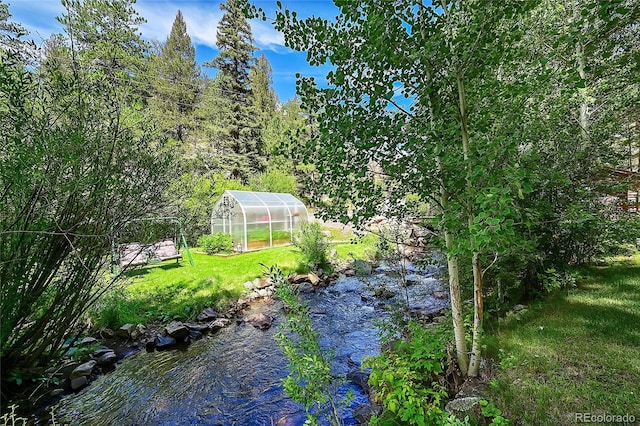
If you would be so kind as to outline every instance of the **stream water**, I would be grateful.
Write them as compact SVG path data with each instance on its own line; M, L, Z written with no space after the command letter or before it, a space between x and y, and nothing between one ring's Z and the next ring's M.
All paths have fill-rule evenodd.
M273 327L263 331L246 324L234 324L181 350L146 353L142 352L127 358L112 372L98 379L83 391L60 402L54 409L58 422L79 425L272 425L280 424L299 425L304 424L304 409L285 396L280 379L287 375L287 362L273 338L283 320L280 302L265 302L252 305L252 312L262 312L275 317ZM388 311L373 295L372 281L384 285L404 300L404 291L397 286L397 281L380 272L363 281L357 278L342 278L334 285L313 293L305 294L316 329L320 332L322 345L335 351L334 373L345 375L359 366L363 358L379 353L380 347L374 320L386 316ZM446 307L449 301L435 298L433 293L442 290L440 282L431 277L433 269L419 270L412 268L410 277L413 283L408 289L410 305L425 312L435 311ZM357 424L350 410L369 401L355 384L347 383L340 390L341 394L353 389L355 396L345 418L345 424Z

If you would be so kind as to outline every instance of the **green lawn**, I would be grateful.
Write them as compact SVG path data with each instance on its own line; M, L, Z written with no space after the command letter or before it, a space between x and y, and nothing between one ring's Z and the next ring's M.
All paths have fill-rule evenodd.
M197 248L191 250L195 265L191 267L185 256L181 262L169 261L143 267L127 273L127 278L119 288L106 295L97 306L93 315L99 326L115 328L125 323L145 323L151 321L167 321L175 318L185 320L192 319L205 307L225 308L229 302L240 297L245 290L243 283L262 276L264 269L261 264L269 266L276 265L286 273L297 271L305 272L301 265L302 253L292 245L234 255L222 256L199 254ZM362 259L370 257L375 248L375 238L367 238L364 243L354 244L345 243L333 245L338 254L338 261L343 261L353 257Z
M605 267L594 267L584 271L586 278L580 281L578 288L568 295L536 304L521 320L511 322L487 338L488 345L501 361L502 368L497 378L490 385L490 396L509 418L522 425L576 425L576 413L620 415L629 414L640 420L640 256L636 255L633 259L617 260Z

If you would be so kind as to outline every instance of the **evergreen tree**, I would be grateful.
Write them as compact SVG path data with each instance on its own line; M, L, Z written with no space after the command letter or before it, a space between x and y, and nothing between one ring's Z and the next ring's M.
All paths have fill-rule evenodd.
M272 69L271 65L267 57L262 53L251 70L249 76L250 87L253 97L254 106L260 116L263 123L263 130L267 123L271 120L274 115L278 101L277 96L273 88Z
M219 112L228 116L221 119L221 123L229 123L223 139L216 141L221 150L229 158L221 160L225 171L230 177L239 178L246 181L249 176L264 169L264 144L260 132L253 107L253 100L249 83L249 75L254 60L251 54L255 51L250 26L244 15L241 0L229 0L219 6L225 12L218 26L217 35L217 42L220 54L210 62L205 63L205 66L218 68L222 77L219 81L219 91L222 97L230 101L230 109Z
M191 42L182 13L178 11L170 33L164 45L160 46L158 54L152 56L150 60L150 74L152 78L154 97L153 103L154 109L158 114L160 120L170 136L181 142L185 142L188 130L192 127L193 121L191 117L199 98L201 81L199 67L195 59L195 48Z

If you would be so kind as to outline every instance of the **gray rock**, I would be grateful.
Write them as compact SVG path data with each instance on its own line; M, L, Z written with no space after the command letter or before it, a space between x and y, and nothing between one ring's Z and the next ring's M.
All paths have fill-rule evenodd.
M175 345L176 343L176 339L170 336L159 335L158 334L154 340L155 346L155 348L159 350L166 349L167 349Z
M116 354L113 351L102 354L97 361L97 365L102 366L106 366L114 364L116 362L117 358Z
M355 407L352 413L353 417L358 421L358 424L364 425L368 425L371 419L374 415L378 416L382 414L382 407L379 405L374 405L362 404Z
M173 321L165 327L165 331L167 335L179 340L183 339L189 335L189 329L181 322L177 321Z
M466 397L464 398L458 398L451 401L446 405L445 410L450 414L454 416L459 419L463 419L468 416L470 418L475 418L476 414L476 408L479 407L480 397Z
M298 292L303 293L311 293L315 291L314 287L313 286L310 282L303 282L298 285Z
M433 296L437 299L441 299L443 300L448 298L448 294L445 292L441 291L437 291L433 293Z
M94 359L89 361L80 365L74 369L71 373L69 377L72 380L84 376L89 376L92 372L97 363Z
M368 395L371 393L371 389L368 383L369 373L359 370L349 372L346 376L346 378L359 387L364 393Z
M203 322L207 321L211 321L217 318L219 316L218 315L214 310L210 308L207 308L202 311L202 313L198 315L197 320Z
M205 324L188 323L184 325L189 328L189 330L197 331L201 333L206 333L209 329L209 325Z
M83 338L78 340L76 344L76 346L81 346L97 343L97 339L93 337L85 337Z
M49 395L52 397L56 397L61 395L65 393L64 389L60 388L56 388L49 392Z
M263 288L256 291L259 297L265 298L271 296L271 292L267 289L265 288Z
M135 325L133 324L125 324L117 330L116 335L119 337L125 338L129 338L131 336L131 332L135 329Z
M244 318L244 321L249 324L256 328L263 330L265 330L271 327L273 320L273 318L267 315L262 313L254 314L248 316Z
M209 324L209 326L210 330L215 331L216 331L227 326L231 324L231 320L226 318L219 318Z
M343 272L346 277L352 277L356 275L356 271L354 269L348 268L350 269L347 269Z
M252 281L248 281L244 283L244 287L248 290L252 290L254 289L254 285Z
M86 376L79 376L81 377L77 377L70 380L70 385L72 390L77 390L87 385L88 384L88 380Z
M113 349L104 346L97 349L96 349L92 355L94 358L98 358L105 354L106 353L113 352Z

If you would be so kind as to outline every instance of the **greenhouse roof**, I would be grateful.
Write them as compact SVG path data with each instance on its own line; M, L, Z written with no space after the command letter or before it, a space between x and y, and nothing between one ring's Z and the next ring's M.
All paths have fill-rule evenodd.
M245 206L294 206L304 206L304 204L294 196L290 194L284 193L258 192L250 191L227 190L224 194L232 196L239 204Z

